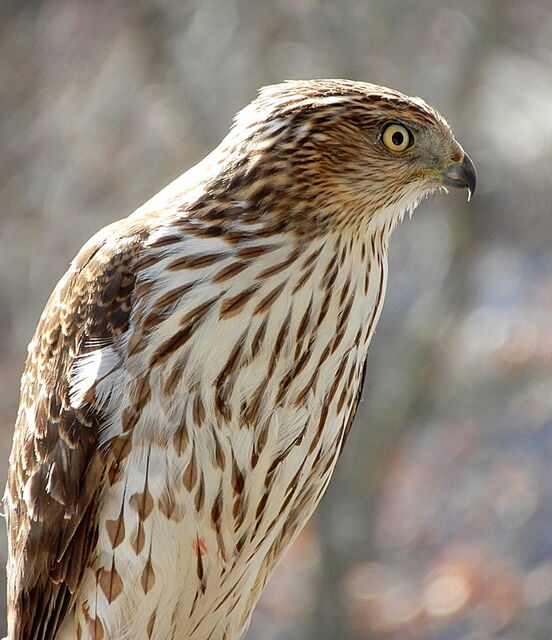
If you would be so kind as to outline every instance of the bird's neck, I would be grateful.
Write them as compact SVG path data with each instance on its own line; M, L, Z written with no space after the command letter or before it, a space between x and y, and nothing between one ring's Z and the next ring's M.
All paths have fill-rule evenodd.
M265 154L231 152L222 142L211 154L178 178L141 207L133 215L182 219L208 233L226 235L233 241L250 238L270 237L275 234L288 234L291 242L305 243L317 238L323 239L335 234L349 238L358 243L378 237L386 248L390 233L408 210L415 206L419 197L411 194L375 211L357 194L335 183L329 184L324 177L297 171L283 159L271 159Z

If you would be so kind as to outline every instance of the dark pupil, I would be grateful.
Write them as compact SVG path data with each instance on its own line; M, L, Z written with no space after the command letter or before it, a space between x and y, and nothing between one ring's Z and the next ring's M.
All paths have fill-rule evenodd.
M404 141L404 137L403 133L397 131L392 134L392 141L395 146L402 146L402 145Z

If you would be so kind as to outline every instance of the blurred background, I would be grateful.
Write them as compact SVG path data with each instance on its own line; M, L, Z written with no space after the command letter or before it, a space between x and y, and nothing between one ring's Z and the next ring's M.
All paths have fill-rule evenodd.
M479 187L470 205L458 191L426 202L392 236L390 278L385 308L371 347L364 400L334 480L316 515L276 573L254 615L247 640L550 640L552 636L552 131L552 5L549 0L198 0L32 0L0 3L0 201L0 482L4 483L26 347L51 290L85 240L103 225L126 215L204 155L225 135L234 112L251 100L259 86L291 78L344 77L381 83L424 98L444 114L479 170ZM0 565L7 547L2 532Z

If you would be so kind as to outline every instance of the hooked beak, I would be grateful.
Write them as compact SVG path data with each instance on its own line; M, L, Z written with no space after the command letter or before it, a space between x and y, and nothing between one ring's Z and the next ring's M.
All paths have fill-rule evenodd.
M449 165L442 172L442 177L441 182L445 185L451 187L468 189L468 200L470 200L476 188L477 176L475 166L466 153L463 158L462 162Z

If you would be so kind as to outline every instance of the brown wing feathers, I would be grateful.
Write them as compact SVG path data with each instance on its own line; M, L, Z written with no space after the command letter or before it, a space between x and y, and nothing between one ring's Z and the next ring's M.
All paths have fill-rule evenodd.
M114 226L85 245L52 295L44 312L31 345L22 384L21 401L10 465L6 497L6 510L10 535L10 578L8 588L9 640L52 640L61 624L80 580L96 537L96 508L106 461L96 447L101 415L91 405L71 408L69 396L69 377L75 358L87 352L98 339L113 340L128 327L135 278L131 265L140 247L140 239L120 245L109 239Z

